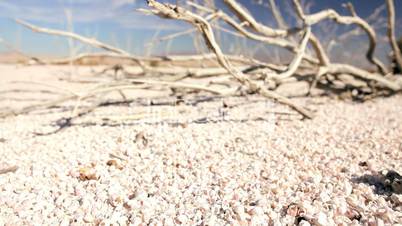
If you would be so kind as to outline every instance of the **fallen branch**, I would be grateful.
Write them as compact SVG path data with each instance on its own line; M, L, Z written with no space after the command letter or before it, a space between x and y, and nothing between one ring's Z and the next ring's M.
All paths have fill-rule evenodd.
M75 100L81 101L102 93L105 93L115 91L131 89L141 89L145 87L141 86L134 85L136 84L144 84L165 86L169 87L195 90L204 91L223 96L233 94L235 90L228 90L224 91L200 85L183 83L151 80L139 79L127 79L126 84L118 83L116 85L112 84L102 85L88 91L84 94L75 94L67 95L58 99L43 103L32 105L16 110L11 110L0 112L0 118L6 118L12 116L23 114L38 110L56 106L65 102ZM77 107L74 108L77 109Z
M13 172L13 173L17 171L19 167L17 166L10 166L12 167L0 168L0 175L3 174L4 174L8 173Z
M41 59L37 58L31 59L39 64L60 65L68 64L71 62L75 62L87 59L94 58L108 58L126 60L132 60L136 62L137 60L144 61L150 61L154 60L153 58L138 57L134 56L129 56L112 53L106 52L102 53L82 53L72 57L56 59ZM155 60L160 60L159 58Z
M216 60L216 54L192 55L174 55L146 57L136 56L127 56L111 53L105 52L103 53L83 53L73 57L57 59L52 59L48 60L44 59L40 59L36 58L32 60L36 61L38 64L61 65L68 64L71 62L75 62L87 59L96 58L106 58L124 60L130 60L134 61L139 60L145 63L158 63L167 62L172 63L189 62L193 61L196 62L206 60ZM226 55L227 58L233 62L248 65L260 65L273 66L272 64L268 64L260 61L256 59L248 58L242 56L236 55Z
M156 0L148 0L148 4L152 9L142 11L160 16L164 18L180 20L193 24L194 28L157 39L155 34L156 41L171 40L179 36L197 31L201 33L206 46L211 50L212 54L195 55L143 57L132 55L126 51L90 38L85 37L69 32L43 28L21 21L16 21L33 31L71 38L107 51L103 53L85 53L65 59L50 60L34 59L39 64L60 64L83 60L89 58L119 59L117 64L93 75L95 83L98 75L103 74L110 70L114 70L115 79L105 80L106 83L81 93L69 93L56 100L29 106L17 110L5 109L0 112L0 118L14 115L27 113L35 110L57 106L68 101L77 101L69 121L91 111L99 105L98 101L111 92L119 92L123 99L127 98L122 90L135 89L159 90L167 87L177 89L202 91L221 96L232 95L247 88L247 92L256 93L290 107L307 118L311 118L313 113L298 105L286 97L279 95L275 90L279 84L301 81L310 83L312 88L319 82L329 88L348 92L352 89L360 91L365 94L384 95L400 91L402 86L402 82L391 75L384 76L379 73L374 73L346 64L332 64L320 41L311 30L312 26L327 18L341 24L355 24L361 30L367 33L370 41L366 56L369 61L375 65L381 73L385 73L387 69L374 55L377 42L375 30L365 21L358 16L352 5L348 4L351 16L342 16L332 9L322 11L308 15L304 14L299 0L294 0L294 4L298 18L303 22L301 27L288 27L275 4L275 0L270 0L271 9L280 28L272 28L259 22L244 8L235 0L223 0L237 17L235 18L228 12L199 5L193 2L188 2L199 14L174 5L160 3ZM271 64L246 57L225 55L218 43L213 29L219 29L234 35L261 42L253 49L260 49L268 45L274 45L295 54L289 65ZM395 14L392 0L387 0L390 9L388 35L397 58L398 49L395 45ZM209 21L218 19L229 25L229 29L213 24ZM92 106L83 111L82 101L91 102ZM124 64L131 64L132 61L141 67L124 68ZM196 84L203 78L205 85ZM309 42L314 51L315 56L308 47ZM177 82L185 79L192 82ZM201 47L197 41L196 47ZM210 60L207 65L204 60ZM115 76L123 74L122 78ZM80 80L85 83L90 80Z
M378 82L381 85L391 90L396 92L401 90L401 86L397 83L389 80L382 76L378 74L368 72L359 68L355 67L351 65L343 64L332 64L327 67L327 73L334 74L349 74L362 79L374 81Z
M184 9L180 7L169 5L171 4L162 4L154 0L148 0L148 5L155 9L154 13L164 18L168 18L186 21L199 29L203 36L207 46L216 54L219 63L237 80L248 87L250 91L259 93L264 96L270 98L274 99L280 103L290 106L305 117L312 118L312 113L300 106L294 103L287 98L280 95L275 92L268 90L261 85L251 80L241 72L232 67L231 63L230 63L222 52L218 44L216 43L213 31L210 24L202 17Z

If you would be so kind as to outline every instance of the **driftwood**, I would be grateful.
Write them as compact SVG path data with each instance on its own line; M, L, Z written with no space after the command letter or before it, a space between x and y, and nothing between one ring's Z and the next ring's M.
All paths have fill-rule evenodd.
M173 7L167 4L162 4L153 0L149 0L147 4L157 10L153 12L160 16L165 18L169 18L181 20L191 23L201 31L205 40L206 44L216 55L220 64L236 79L240 82L245 85L253 92L257 92L266 97L271 98L279 102L287 105L291 107L300 113L304 116L308 118L312 118L312 113L300 106L294 103L287 98L267 89L259 84L255 82L250 79L245 75L232 66L225 56L217 43L216 43L214 34L210 24L203 18L191 12L181 8Z
M302 81L310 83L310 90L320 85L331 90L331 84L335 84L337 89L342 88L347 92L350 88L364 92L387 95L401 91L402 87L401 80L388 73L389 69L375 55L377 36L374 28L357 14L352 4L346 5L350 12L350 16L341 15L331 8L307 15L298 0L293 0L294 14L301 25L292 27L286 23L274 0L269 0L270 8L278 28L268 26L258 21L237 0L224 0L230 11L215 10L214 5L201 5L189 0L184 6L161 3L156 0L147 0L149 9L138 9L145 13L154 14L167 19L182 20L194 26L193 28L168 35L160 38L156 37L147 45L151 46L160 42L168 42L180 36L200 32L207 48L213 53L194 55L136 56L126 51L95 39L64 31L44 28L19 20L17 22L33 31L70 38L105 51L101 53L84 53L64 59L44 59L32 58L32 62L38 64L67 64L93 58L119 59L137 67L129 68L124 65L114 65L94 74L94 76L104 75L109 71L113 71L116 77L106 84L98 85L81 93L66 93L58 99L18 109L3 109L0 113L0 118L21 114L62 104L69 101L76 101L69 120L84 114L78 109L82 101L95 99L94 104L84 111L93 110L99 103L99 98L111 92L118 92L125 101L128 97L122 91L129 89L154 89L164 87L183 90L194 90L220 96L235 95L242 88L246 88L249 93L257 93L292 108L306 118L313 118L312 113L306 108L295 103L295 101L279 94L274 90L284 83ZM349 25L357 25L359 29L354 29L335 39L341 41L352 35L365 33L369 40L366 56L367 60L376 67L377 71L370 71L347 64L339 64L333 63L312 28L327 18L338 24ZM279 47L294 55L288 64L274 64L257 60L248 56L236 56L224 54L216 39L216 29L235 36L260 42L261 46L268 45ZM395 12L393 0L386 0L388 12L388 36L397 65L401 70L402 60L401 53L395 38ZM210 79L206 85L198 85L195 79ZM185 62L202 62L199 66ZM219 21L228 24L229 28L220 25ZM371 15L378 15L381 7ZM196 40L197 49L203 49ZM122 74L122 78L117 78L116 73ZM188 82L186 78L191 78L193 82ZM184 7L189 6L192 10Z
M402 71L402 51L399 47L395 37L395 10L394 1L392 0L387 0L388 18L388 35L391 45L393 51L393 55L395 59L396 63L396 67L401 71Z

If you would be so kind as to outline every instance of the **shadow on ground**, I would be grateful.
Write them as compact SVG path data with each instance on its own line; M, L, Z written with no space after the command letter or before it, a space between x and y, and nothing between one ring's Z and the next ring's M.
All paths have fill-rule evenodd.
M227 117L228 111L234 108L243 106L247 104L261 102L258 100L252 100L244 102L228 104L224 102L222 97L199 96L194 98L184 100L180 96L172 100L166 100L166 98L142 99L115 101L107 100L91 107L87 107L80 112L76 117L63 117L53 121L50 125L54 127L54 130L47 132L34 132L34 135L43 136L55 134L73 126L87 127L92 126L105 126L112 127L124 125L127 126L131 126L140 124L155 125L165 124L172 127L185 126L189 124L195 124L218 123L224 122L237 123L254 122L259 121L272 122L272 117L266 115L277 115L276 120L286 121L299 120L298 114L278 111L265 111L265 114L261 116L232 119ZM148 121L140 120L130 120L127 122L104 119L95 121L77 122L77 119L89 114L99 108L117 106L135 107L136 106L144 107L155 106L168 106L173 107L179 105L185 105L195 107L204 102L215 102L218 104L214 108L220 114L211 116L207 114L199 117L186 120L170 119L164 119ZM55 109L59 112L66 112L71 111L75 106L62 106ZM51 109L47 109L32 114L48 114L54 112L55 108Z
M382 173L380 172L377 174L371 174L373 175L367 174L354 178L352 178L352 182L357 183L363 183L372 186L374 186L374 192L379 195L383 195L402 194L402 176L398 173L396 171L390 170L386 173Z

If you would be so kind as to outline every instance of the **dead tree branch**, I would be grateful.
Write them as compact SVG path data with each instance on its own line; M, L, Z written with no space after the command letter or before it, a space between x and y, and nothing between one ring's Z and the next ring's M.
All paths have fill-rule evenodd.
M35 32L45 33L47 34L61 36L71 38L86 44L112 52L129 58L134 61L141 67L146 71L146 67L141 60L136 57L133 56L129 53L124 50L115 47L99 41L95 39L91 38L84 37L80 35L70 32L51 29L38 27L36 26L21 20L16 19L16 22L30 29ZM71 60L70 63L72 62Z
M109 45L92 38L88 38L78 35L74 33L64 31L45 28L38 27L36 26L21 20L16 19L16 22L30 29L35 32L44 33L48 34L53 35L68 37L87 44L112 52L126 56L130 56L131 54L121 49Z
M125 84L119 83L115 84L107 84L106 88L105 86L98 86L95 88L88 91L84 94L72 94L64 96L58 99L43 103L32 105L15 110L0 112L0 118L5 118L17 115L30 113L30 112L55 106L70 101L76 100L81 101L100 94L116 91L131 89L141 89L145 87L141 86L138 86L138 84L145 84L179 88L210 92L211 93L224 96L232 94L235 91L229 90L224 91L200 85L183 83L152 80L142 79L129 79ZM76 106L74 109L78 108Z
M273 29L269 27L257 22L252 15L249 14L237 1L233 0L224 0L224 1L228 7L232 9L232 10L242 22L247 22L249 26L255 30L256 31L269 37L285 37L292 33L298 32L300 29L283 30L281 29Z
M350 65L342 64L331 64L327 59L325 66L320 69L314 81L312 86L316 86L315 85L321 76L327 73L341 74L342 73L350 74L354 76L362 79L371 80L375 81L387 88L394 91L398 91L401 89L398 84L388 80L381 76L373 73L370 73L364 70L354 67ZM319 13L310 15L305 15L301 6L299 0L294 0L294 4L298 15L302 19L305 24L309 24L311 25L317 23L321 20L327 18L331 18L337 21L343 21L340 23L350 23L349 19L354 20L350 18L357 18L356 21L362 20L356 17L349 17L347 18L339 16L335 11L331 10L323 11ZM350 9L352 10L352 15L356 16L352 5L349 5ZM375 37L374 30L372 34L370 37ZM364 28L370 28L366 26L362 25ZM322 49L320 52L325 53Z
M331 9L324 10L313 14L308 15L304 15L301 13L302 11L300 0L293 0L294 4L299 15L301 15L303 20L305 24L311 26L320 22L325 19L331 19L338 23L343 24L349 25L350 24L354 24L358 26L366 32L369 38L370 45L366 55L367 59L377 67L379 71L383 74L387 74L387 69L381 61L374 56L377 41L376 40L376 34L373 28L365 21L356 15L352 16L342 16L338 14L335 10Z
M283 30L287 29L289 27L286 24L285 20L284 20L282 15L276 4L275 0L269 0L269 6L274 17L277 23L279 28Z
M246 75L234 68L232 66L225 56L217 43L216 43L213 31L210 24L202 17L184 9L184 8L179 7L168 4L162 4L154 0L148 0L148 5L156 10L153 11L157 15L163 18L168 18L186 21L199 29L203 36L207 46L215 53L217 57L220 64L237 80L248 87L252 92L257 92L266 97L271 98L283 104L285 104L291 107L297 111L305 117L312 118L312 113L302 107L298 106L287 98L280 95L275 92L268 90L264 87L258 83L249 79Z
M395 59L397 66L401 72L402 70L402 54L401 49L399 49L395 36L395 11L394 0L387 0L388 18L388 37L393 51L393 55Z
M373 73L347 64L332 64L320 40L312 31L312 26L326 19L332 20L339 24L356 25L358 29L367 34L370 43L365 57L383 74L387 72L387 68L374 55L377 42L376 34L373 28L364 20L359 17L351 4L346 5L350 11L351 16L342 16L332 9L325 10L310 14L305 14L299 0L293 0L299 27L292 27L287 25L275 3L275 0L269 0L273 15L278 24L278 28L272 28L259 22L240 4L235 0L223 0L232 12L214 9L191 2L187 2L193 11L174 5L160 3L156 0L147 0L151 9L141 11L157 15L163 18L185 21L195 28L176 33L160 38L155 37L155 42L167 40L171 41L179 36L199 31L207 47L213 53L200 55L135 56L124 50L93 39L69 32L38 27L23 21L16 21L33 31L70 38L107 51L102 53L84 53L66 59L46 60L37 59L36 63L47 64L63 64L90 58L118 59L118 66L109 67L94 75L95 81L97 76L111 70L115 71L115 79L106 77L106 83L97 86L92 89L77 93L68 92L56 100L29 106L15 110L6 109L0 112L0 118L11 116L60 105L72 101L76 102L71 118L83 116L81 102L91 102L90 110L99 105L99 99L111 92L119 92L125 100L126 97L121 90L135 89L160 90L167 87L186 91L191 90L203 91L222 96L238 94L239 86L246 89L250 93L257 93L292 108L306 118L312 118L312 113L308 110L276 92L277 86L300 80L307 81L313 88L318 83L328 89L342 89L348 93L351 88L373 96L391 94L402 90L402 82L392 75L384 76L377 72ZM216 40L216 35L213 29L218 29L244 38L261 42L255 49L271 45L281 48L294 54L292 60L288 65L280 64L271 64L254 59L238 56L225 55ZM395 11L392 0L387 0L388 12L388 36L399 67L401 67L402 58L395 39ZM210 23L219 20L229 25L229 29ZM135 62L139 67L124 68L121 64L130 64ZM204 86L193 81L203 81ZM313 48L314 54L310 51L309 46ZM116 79L122 73L123 78ZM238 17L234 19L231 13Z
M345 64L330 64L327 68L327 73L336 74L341 73L345 74L349 74L362 79L374 81L378 82L380 84L385 87L390 89L391 90L396 92L401 90L401 86L399 85L395 82L389 80L378 74L372 73L369 72L351 65Z
M286 71L282 72L283 73L273 75L267 77L272 77L274 80L279 81L290 77L295 73L299 66L305 53L306 48L311 35L311 27L307 26L306 29L305 33L301 42L298 48L297 49L296 54L293 60L289 65Z
M249 22L247 21L240 24L236 21L230 16L224 12L222 11L218 11L218 15L217 16L231 26L241 34L245 37L256 41L260 41L265 43L268 44L277 46L282 47L291 52L295 52L297 51L297 47L291 42L287 40L280 37L273 37L261 35L248 31L245 27ZM304 59L314 64L319 64L320 62L318 60L313 57L306 55L304 55ZM189 2L188 4L195 7L200 7L197 3ZM208 10L208 12L212 13L214 11L211 9L205 9L205 7L203 7L199 9ZM270 28L266 26L261 24L262 27L266 27L267 29L271 29ZM322 54L318 54L316 55L320 55Z

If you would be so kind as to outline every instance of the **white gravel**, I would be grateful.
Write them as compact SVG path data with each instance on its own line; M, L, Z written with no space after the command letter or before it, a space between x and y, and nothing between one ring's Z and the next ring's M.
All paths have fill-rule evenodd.
M299 121L297 115L273 114L289 110L257 96L217 99L192 105L168 106L141 106L137 101L128 107L114 106L104 107L81 119L73 126L47 136L38 136L33 133L51 131L57 128L51 123L67 113L61 113L56 109L50 112L43 111L0 121L0 170L12 166L19 166L15 172L0 174L0 225L101 225L289 225L391 225L402 224L402 196L397 183L402 178L386 176L388 169L402 174L402 96L374 100L363 104L336 101L323 98L299 100L317 112L313 120ZM135 122L99 124L92 116L111 114L143 112L170 112L167 117L159 118L154 115ZM185 102L189 104L199 97L190 97ZM166 97L157 101L172 100ZM223 101L230 107L223 108Z

